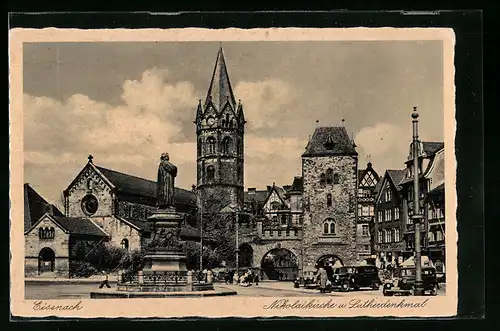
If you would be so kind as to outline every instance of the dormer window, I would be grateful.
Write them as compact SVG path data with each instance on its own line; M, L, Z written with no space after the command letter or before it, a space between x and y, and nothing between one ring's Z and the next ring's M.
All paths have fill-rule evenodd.
M335 142L334 144L333 140L330 135L329 135L327 139L327 140L324 145L326 150L330 150L329 151L333 150L333 149L335 145Z

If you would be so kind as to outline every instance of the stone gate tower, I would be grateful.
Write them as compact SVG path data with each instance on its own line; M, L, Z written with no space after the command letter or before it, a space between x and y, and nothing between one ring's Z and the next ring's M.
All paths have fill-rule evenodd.
M207 212L214 208L220 208L230 204L236 204L242 207L244 186L243 178L244 152L244 127L246 122L244 117L243 108L240 102L236 103L226 66L222 46L218 52L213 74L205 101L200 100L197 110L195 120L197 136L197 184L202 211Z
M350 265L356 261L356 210L358 158L354 142L350 139L345 127L318 127L310 139L302 158L303 190L303 268L305 277L314 270L314 266L322 259L333 257L340 260L345 265Z

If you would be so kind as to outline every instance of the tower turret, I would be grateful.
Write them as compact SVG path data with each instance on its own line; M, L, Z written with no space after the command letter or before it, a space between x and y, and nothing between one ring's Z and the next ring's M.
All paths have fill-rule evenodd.
M207 211L211 208L217 208L232 204L242 206L243 202L244 125L245 121L241 101L237 105L230 82L222 48L220 47L217 56L213 73L204 103L199 102L195 121L197 133L197 185L203 210Z

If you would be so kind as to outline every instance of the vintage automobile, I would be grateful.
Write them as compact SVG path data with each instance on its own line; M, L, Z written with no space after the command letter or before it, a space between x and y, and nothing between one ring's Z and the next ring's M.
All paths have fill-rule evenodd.
M378 268L374 266L345 266L339 268L335 270L332 281L332 287L335 289L339 289L342 291L348 291L351 289L358 290L363 287L368 287L374 290L379 290L381 283L381 281L378 275Z
M416 270L414 266L410 267L405 267L401 268L396 272L396 276L391 280L384 284L383 289L383 296L404 295L414 295L415 287ZM421 267L424 292L428 292L432 295L437 295L437 290L440 288L436 276L436 271L434 267Z

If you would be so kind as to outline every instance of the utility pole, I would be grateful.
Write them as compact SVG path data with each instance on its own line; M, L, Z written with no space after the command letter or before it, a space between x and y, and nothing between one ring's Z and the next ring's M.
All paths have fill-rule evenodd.
M420 227L423 216L420 214L420 210L419 167L419 154L418 127L418 116L417 107L414 107L412 115L413 131L413 140L412 144L413 150L413 179L414 199L413 214L415 247L415 259L414 257L416 274L415 283L415 295L418 296L424 295L421 268L421 234Z

